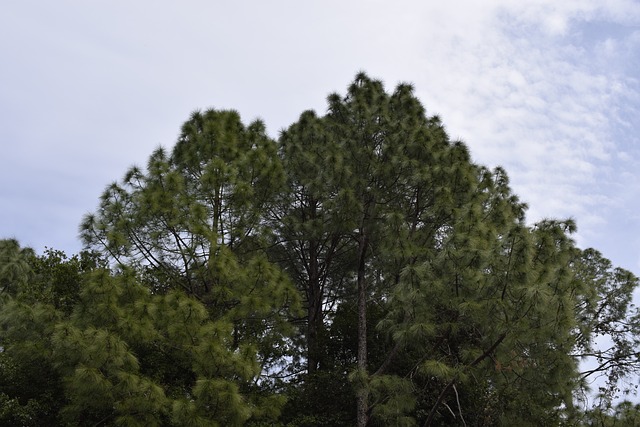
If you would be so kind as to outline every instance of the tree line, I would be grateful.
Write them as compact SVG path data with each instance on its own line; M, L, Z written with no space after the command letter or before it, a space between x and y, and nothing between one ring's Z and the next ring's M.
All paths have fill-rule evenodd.
M184 124L174 148L153 151L145 167L131 167L120 181L108 185L95 212L84 217L79 229L85 250L70 257L51 248L39 255L10 238L0 241L0 421L3 425L352 426L634 425L640 421L640 406L621 400L635 392L634 376L640 369L640 313L631 301L639 281L631 272L615 267L595 249L579 249L571 237L577 228L573 220L544 220L534 224L526 223L526 205L511 191L506 171L475 164L463 142L450 140L439 117L428 115L409 84L400 84L389 94L380 82L360 72L344 94L330 94L326 115L308 111L273 140L260 120L245 125L236 111L217 110L195 111Z

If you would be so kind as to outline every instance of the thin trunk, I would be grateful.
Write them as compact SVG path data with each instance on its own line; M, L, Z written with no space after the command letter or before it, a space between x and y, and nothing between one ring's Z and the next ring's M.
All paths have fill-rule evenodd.
M358 294L358 355L357 366L361 375L366 375L367 371L367 324L366 326L367 316L366 308L367 300L367 287L365 274L366 258L366 254L368 243L368 239L366 233L361 233L359 241L358 268L357 280ZM368 386L362 384L357 392L357 427L365 427L368 422Z
M319 340L320 330L323 324L322 314L322 295L320 283L318 260L318 250L316 241L311 241L309 249L309 270L308 299L308 314L307 337L307 371L309 375L315 373L319 367L321 350Z
M213 208L211 229L217 241L210 243L209 248L209 259L212 259L215 254L218 245L224 243L220 241L220 229L219 231L220 223L221 209L220 202L220 188L216 186L213 203Z

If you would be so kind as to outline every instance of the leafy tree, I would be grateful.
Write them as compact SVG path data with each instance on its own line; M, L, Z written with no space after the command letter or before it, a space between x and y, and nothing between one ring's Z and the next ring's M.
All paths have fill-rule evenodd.
M263 124L257 121L245 128L236 112L210 110L203 112L195 112L183 126L179 139L170 156L162 149L156 150L149 159L146 173L136 167L127 172L121 185L114 182L104 193L97 213L86 217L81 228L84 242L117 264L132 267L141 272L143 281L154 293L162 294L178 289L202 302L207 308L212 319L231 323L233 327L232 349L247 343L255 345L267 376L276 372L290 343L288 337L292 331L287 319L297 311L297 293L281 270L267 260L266 251L271 233L264 218L283 182L284 176L274 141L267 136Z
M614 398L618 397L619 391L626 395L637 391L637 384L624 384L627 377L640 375L640 310L632 302L634 290L638 289L639 279L629 271L613 267L611 262L595 249L587 249L580 252L574 261L572 269L575 273L575 279L585 288L577 301L576 312L578 323L575 331L576 337L576 344L572 352L573 356L585 360L585 369L581 374L582 380L590 380L594 378L604 379L603 384L598 391L603 404L609 405Z
M573 393L581 382L576 355L579 305L593 288L574 272L577 252L569 235L576 229L572 221L544 221L531 227L525 224L526 207L511 192L505 172L499 168L493 172L472 163L464 144L450 141L437 117L427 117L409 85L400 85L388 95L380 82L360 73L344 98L336 94L329 96L329 113L322 118L308 111L280 137L282 155L292 190L280 212L280 255L307 298L307 351L310 374L323 365L329 370L355 369L328 360L330 341L318 345L316 336L329 336L344 312L334 307L357 307L357 316L350 325L357 324L357 336L344 348L358 363L352 379L357 392L359 425L365 425L370 415L384 424L448 424L466 419L484 419L486 423L555 423L573 411ZM373 303L382 310L377 332L369 334L367 310ZM316 354L324 347L324 363ZM372 340L383 342L370 351ZM305 380L308 386L314 382L312 375ZM340 252L341 265L333 259ZM356 354L352 346L355 338L358 344ZM318 402L321 396L308 396Z
M271 419L277 416L282 403L281 397L261 394L254 387L262 369L254 346L248 342L234 346L233 323L219 319L213 320L202 303L180 290L173 290L163 294L153 294L139 282L136 273L127 270L115 275L101 268L82 275L82 285L71 311L65 312L66 306L56 307L45 298L38 302L31 293L20 293L6 302L0 316L2 328L2 376L10 386L2 389L3 421L21 425L243 425L250 420ZM29 373L28 378L20 378L17 373Z
M346 228L337 203L341 190L336 178L344 153L327 132L325 122L312 111L302 113L299 120L282 133L279 140L281 155L287 178L287 191L282 192L277 203L269 214L277 235L277 244L270 250L272 259L284 268L301 292L306 308L306 328L304 336L306 347L306 366L308 375L305 381L309 382L317 370L326 368L327 339L326 324L337 304L344 296L344 286L354 255L346 237Z
M367 343L367 307L372 298L386 298L401 268L396 260L382 255L385 247L393 246L393 222L402 217L414 222L410 232L415 234L418 226L416 216L429 209L434 200L436 181L445 188L450 177L441 169L428 170L436 155L449 150L449 143L437 118L426 118L421 104L413 97L410 85L401 85L392 96L385 93L381 83L361 74L349 88L347 96L343 98L336 94L329 96L329 113L320 119L313 112L307 112L281 136L280 142L292 189L290 208L284 210L281 232L285 257L298 273L293 277L307 296L309 373L314 372L318 365L316 338L335 304L335 296L341 296L343 302L353 297L357 307L358 343L357 359L359 376L366 376L369 369ZM358 387L359 423L367 423L367 387ZM435 221L442 221L443 213L433 209L430 213Z
M307 178L308 187L317 203L314 211L297 217L315 231L314 222L318 216L325 231L324 237L332 236L336 247L350 246L353 260L341 277L352 278L357 309L358 341L357 361L359 373L354 377L358 394L358 424L366 425L369 411L367 377L370 369L382 376L403 344L399 342L390 350L388 355L372 363L368 359L367 308L371 300L378 300L386 305L407 269L412 269L446 251L449 234L464 212L481 211L484 200L475 196L481 169L470 163L466 147L459 143L450 143L437 117L428 118L409 85L400 85L392 95L386 93L381 83L361 74L350 87L346 97L329 96L329 114L320 120L311 113L304 113L300 121L282 135L285 155L290 154L301 163L318 157L316 152L330 153L330 166L323 168L319 178ZM301 289L309 289L318 298L313 281L303 277ZM330 265L325 264L305 271L327 271ZM402 315L394 321L407 322L407 317ZM389 389L405 388L400 382ZM343 287L348 290L349 280L343 280ZM300 170L303 174L311 168L303 166ZM314 240L309 239L307 245L312 249ZM309 307L319 307L318 303L309 303ZM311 148L305 152L300 146ZM331 260L327 255L321 261Z
M15 295L20 285L28 281L30 271L29 262L35 254L33 250L29 248L21 248L17 240L13 239L2 239L0 242L0 296Z
M64 396L61 377L55 371L50 357L50 348L47 344L49 330L44 325L57 319L50 314L58 310L68 315L79 299L81 276L84 272L90 271L98 265L100 261L94 254L84 252L79 255L68 258L63 252L49 249L42 255L36 255L31 248L21 248L16 240L4 241L4 248L10 247L14 255L3 259L3 263L10 259L14 262L19 261L20 269L7 269L8 264L3 264L5 271L10 271L12 290L10 298L5 298L2 302L1 310L4 328L0 330L0 377L2 406L0 418L0 425L22 425L27 426L56 425L60 422L59 413L64 403ZM32 307L33 315L29 321L20 317L12 318L11 313L16 304ZM21 335L12 335L7 332L14 327L22 328Z

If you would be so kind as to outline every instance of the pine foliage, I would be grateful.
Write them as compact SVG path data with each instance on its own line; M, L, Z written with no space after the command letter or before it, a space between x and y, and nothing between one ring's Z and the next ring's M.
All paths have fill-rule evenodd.
M638 385L628 380L640 372L640 314L632 299L639 280L592 249L579 250L574 243L575 221L547 219L533 225L526 221L526 207L511 190L506 170L474 164L466 144L450 139L439 117L428 115L409 84L400 84L389 94L382 83L360 72L344 94L330 94L324 116L307 110L274 141L260 120L245 125L236 111L212 110L192 112L172 150L155 149L144 168L135 166L103 192L97 211L83 219L80 233L87 250L71 257L50 248L41 256L12 239L0 240L0 425L240 426L443 425L632 425L638 414L637 404L615 401L633 395ZM589 390L589 383L598 376L606 379L598 390ZM583 407L596 392L596 407Z

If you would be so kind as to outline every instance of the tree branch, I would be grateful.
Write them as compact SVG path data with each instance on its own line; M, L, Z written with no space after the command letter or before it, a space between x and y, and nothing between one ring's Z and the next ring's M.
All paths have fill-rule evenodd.
M427 419L423 425L423 427L431 426L432 421L438 407L442 402L446 393L453 387L456 381L456 378L453 378L444 388L439 395L436 402L432 408L429 414ZM507 333L503 332L499 337L493 345L481 355L476 358L468 367L474 367L491 354L506 337Z

